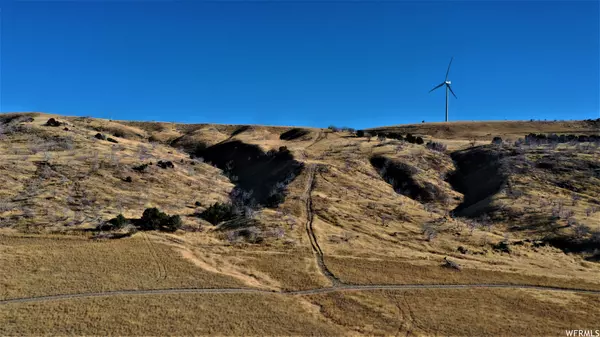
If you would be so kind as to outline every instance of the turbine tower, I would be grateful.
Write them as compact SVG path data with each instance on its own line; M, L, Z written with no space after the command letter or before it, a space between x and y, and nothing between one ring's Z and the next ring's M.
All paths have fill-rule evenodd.
M448 122L448 91L450 91L455 98L457 98L452 89L450 85L451 85L451 81L448 80L448 76L453 57L452 57L448 66L446 74L445 81L435 87L429 91L429 93L445 85L446 87L446 108L445 121Z

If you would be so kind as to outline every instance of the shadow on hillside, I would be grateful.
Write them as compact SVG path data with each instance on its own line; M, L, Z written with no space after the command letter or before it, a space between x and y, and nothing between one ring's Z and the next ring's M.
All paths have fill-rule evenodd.
M279 138L282 140L290 141L298 139L303 137L309 134L309 130L298 128L294 128L289 130L282 133Z
M303 163L296 161L293 156L286 148L282 148L278 151L272 150L265 153L258 146L244 143L238 140L221 143L205 148L201 145L196 147L192 155L196 157L203 157L205 162L210 163L221 169L236 186L231 193L232 197L243 193L251 195L255 202L265 207L275 207L285 200L285 190L288 184L294 180L302 171L304 167Z
M240 126L233 131L230 136L233 137L247 131L251 129L251 126L247 125L242 125L244 126Z
M471 149L454 152L451 156L455 164L456 169L448 177L446 181L458 192L464 195L464 201L453 210L453 214L459 216L472 217L476 217L490 211L491 196L499 192L507 181L507 175L503 172L501 161L505 153L486 147L477 147Z
M437 200L441 200L446 197L443 192L434 185L428 182L419 183L412 177L417 173L417 169L405 163L394 161L382 156L374 156L369 160L373 167L376 168L382 178L391 185L396 192L417 201L425 203Z

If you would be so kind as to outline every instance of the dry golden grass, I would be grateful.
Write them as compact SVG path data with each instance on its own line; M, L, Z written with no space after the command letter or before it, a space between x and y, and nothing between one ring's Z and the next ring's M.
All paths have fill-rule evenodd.
M469 122L461 121L445 123L444 122L391 126L371 129L374 130L388 132L392 131L403 133L411 133L415 135L425 135L439 139L484 140L490 141L496 136L514 140L530 133L543 134L555 133L560 134L598 134L598 127L585 121L491 121L481 122L473 121Z
M570 234L573 230L563 218L551 223L561 230L545 226L542 220L528 216L538 211L541 219L549 215L553 206L540 204L545 200L560 201L575 213L572 218L594 229L600 228L598 213L586 215L586 210L595 205L600 180L577 177L571 169L561 173L536 170L508 177L515 189L525 193L515 198L499 193L484 201L512 212L514 217L496 221L493 227L469 230L466 219L452 219L447 216L463 199L443 178L456 168L448 154L435 152L418 145L392 140L380 141L310 128L307 136L291 141L281 141L279 135L290 128L254 126L232 137L240 126L226 125L126 122L35 114L32 120L0 141L0 267L0 299L126 289L253 287L274 290L316 289L330 284L318 268L305 227L307 196L314 212L313 229L328 268L344 282L363 284L443 284L505 283L600 289L600 265L580 254L566 253L555 247L534 245L534 241L550 234ZM268 295L196 295L126 296L1 306L0 311L11 324L1 334L325 334L361 334L466 335L516 335L519 328L531 325L532 334L542 335L560 325L559 316L578 324L589 320L587 313L572 319L577 310L549 300L560 295L502 290L426 290L401 292L410 301L400 309L386 292L331 294L310 297L322 305L321 312L297 298ZM306 194L312 171L306 169L288 186L286 200L276 209L261 209L256 216L265 234L272 229L283 232L283 237L267 236L261 244L230 243L225 232L192 215L217 201L226 201L234 185L219 169L198 160L192 163L186 152L200 143L211 145L228 140L237 140L260 147L264 151L285 146L307 167L317 165L313 188ZM481 146L497 135L504 138L519 137L529 133L592 133L587 122L531 123L499 122L431 124L385 128L417 134L445 143L451 151L470 147L472 138ZM146 207L157 207L167 213L180 215L186 225L203 228L202 232L140 233L131 238L109 241L92 241L84 231L121 213L130 218L139 218ZM417 172L412 178L421 186L432 184L443 197L426 205L394 191L368 160L375 154L412 165ZM557 149L526 149L531 161L560 150L570 154L565 161L592 163L598 159L598 148L579 152L565 147ZM133 170L134 165L171 159L176 168L165 170L151 165L144 174ZM516 301L519 296L533 302L532 307L547 312L556 322L551 324ZM445 256L465 267L459 273L439 267ZM571 181L581 200L571 206L572 191L555 185L559 181ZM69 130L41 126L50 116L66 122ZM423 224L436 222L437 237L427 241L423 233ZM519 243L508 253L493 249L502 240ZM119 145L92 138L98 131L115 138ZM513 323L520 311L526 318L519 325L492 321L495 316ZM145 300L153 305L147 316L136 318ZM473 323L478 312L472 308L487 308L490 315ZM442 298L434 309L425 307L434 295ZM172 325L164 320L179 317L190 324ZM463 314L473 326L452 323ZM86 325L80 317L97 317L98 321ZM228 315L243 315L239 326ZM170 312L163 320L157 318L163 308ZM290 317L283 312L287 306L293 311ZM107 322L113 319L118 321L113 328ZM131 175L131 184L122 180ZM256 328L248 324L257 319ZM468 252L458 253L459 246Z
M594 273L587 279L573 275L548 274L544 275L529 273L523 270L510 272L505 268L500 268L496 270L468 268L463 267L461 271L454 270L442 267L440 263L431 262L427 263L420 262L412 263L388 260L329 256L326 260L327 265L331 271L343 281L352 284L501 284L534 285L582 289L600 290L600 285L595 277L599 274Z
M243 283L233 278L207 271L197 267L192 263L184 259L170 247L150 240L142 233L130 238L107 241L93 241L88 239L61 236L47 237L34 236L28 237L0 235L0 298L2 299L116 290L131 289L190 288L212 288L245 287Z
M183 295L143 295L106 297L22 304L0 305L0 335L118 335L122 336L145 335L165 335L176 336L189 335L259 336L314 335L331 336L344 334L344 330L326 321L318 315L318 309L300 299L273 294L252 295L248 294L187 294Z
M557 294L543 291L523 290L500 290L478 289L476 290L429 290L385 291L333 293L307 296L310 301L320 306L322 314L333 323L346 327L354 333L363 335L438 336L559 336L565 334L565 330L578 329L597 329L597 318L600 314L600 296L563 293Z

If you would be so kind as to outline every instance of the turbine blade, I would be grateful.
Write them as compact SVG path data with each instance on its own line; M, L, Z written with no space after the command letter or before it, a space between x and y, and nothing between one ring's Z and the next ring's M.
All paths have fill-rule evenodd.
M447 82L448 78L448 77L451 64L453 60L453 56L450 61L449 65L447 69L446 77L445 78Z
M454 97L457 98L457 97L453 91L450 85L447 85L448 88Z
M430 90L429 93L437 89L438 88L442 87L445 83L446 82L442 82L442 83Z

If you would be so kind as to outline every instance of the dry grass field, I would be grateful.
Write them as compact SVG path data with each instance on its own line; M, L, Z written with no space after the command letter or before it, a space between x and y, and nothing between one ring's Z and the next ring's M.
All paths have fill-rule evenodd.
M0 258L0 335L105 335L286 335L539 336L561 335L565 329L596 328L600 296L600 152L598 142L514 143L530 133L587 135L600 134L598 121L548 122L480 122L428 123L369 130L413 134L445 145L439 152L427 146L385 137L358 137L351 132L309 128L134 122L34 114L0 114ZM151 206L181 218L181 227L174 231L145 230L142 215ZM234 217L214 224L200 216L216 203L232 203ZM360 285L424 285L423 289L365 290ZM505 285L500 289L431 287L427 285ZM112 228L108 221L121 213L130 224ZM257 289L255 293L219 293L228 289ZM597 292L583 293L549 288L586 289ZM60 121L61 126L45 126L50 117ZM489 144L494 136L503 137L504 144ZM545 290L517 288L526 285L549 287ZM41 298L56 295L78 296ZM201 293L206 288L217 293Z

